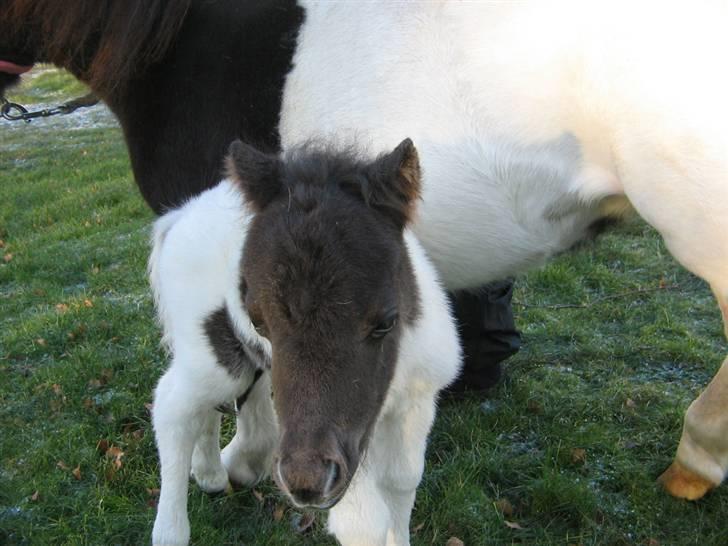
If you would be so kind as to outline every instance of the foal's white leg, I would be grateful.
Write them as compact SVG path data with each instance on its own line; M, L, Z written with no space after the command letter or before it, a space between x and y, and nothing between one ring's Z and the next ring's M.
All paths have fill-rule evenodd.
M201 414L202 425L200 434L195 445L192 457L192 474L199 487L204 491L210 493L217 493L225 490L228 484L228 475L221 461L220 442L220 433L221 413L213 409L209 409Z
M190 537L190 529L187 512L187 496L192 454L196 439L204 426L203 410L190 395L189 386L184 384L183 374L176 372L173 365L162 377L156 389L153 410L153 423L159 455L161 471L161 491L153 530L152 541L154 546L170 546L187 545Z
M409 524L417 487L423 474L426 444L435 414L435 393L408 402L407 407L399 409L381 417L372 436L366 456L342 500L330 512L327 529L345 546L404 546L409 544Z
M252 486L268 474L272 465L273 455L278 435L277 422L271 397L270 373L266 371L258 380L246 401L239 410L236 420L236 434L222 452L222 462L231 481L239 485Z

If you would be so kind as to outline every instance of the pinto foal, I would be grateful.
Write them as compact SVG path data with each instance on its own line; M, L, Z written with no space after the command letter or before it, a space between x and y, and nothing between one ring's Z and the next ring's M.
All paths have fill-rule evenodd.
M231 178L159 219L155 224L149 273L172 362L156 388L153 419L161 466L161 494L153 534L153 545L188 544L190 531L186 507L189 472L204 491L225 490L229 480L251 486L272 469L275 480L295 505L331 509L327 526L343 545L409 544L409 518L423 470L426 441L433 421L438 392L456 377L461 358L456 329L435 270L408 229L420 191L419 161L413 143L406 139L394 151L368 163L351 154L311 148L294 151L281 160L236 141L228 161ZM238 400L236 435L221 453L219 445L220 405Z

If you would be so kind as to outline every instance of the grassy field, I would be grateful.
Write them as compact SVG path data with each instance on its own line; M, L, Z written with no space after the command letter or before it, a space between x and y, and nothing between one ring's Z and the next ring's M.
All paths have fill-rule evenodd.
M634 220L584 247L517 281L516 314L525 339L522 351L508 363L507 379L490 396L443 403L428 450L427 467L412 519L413 545L443 545L454 536L468 545L553 544L728 545L728 488L722 487L695 504L668 498L654 480L670 462L679 438L683 411L716 371L726 352L718 310L706 285L676 265L653 230ZM135 189L120 132L103 112L19 126L0 121L0 418L0 544L128 545L148 543L158 494L158 468L148 410L153 386L165 367L145 273L151 215ZM334 544L323 532L324 515L318 515L312 528L301 534L296 514L268 482L255 490L214 497L190 487L189 504L194 544ZM47 71L21 94L25 100L57 101L69 92L68 79Z

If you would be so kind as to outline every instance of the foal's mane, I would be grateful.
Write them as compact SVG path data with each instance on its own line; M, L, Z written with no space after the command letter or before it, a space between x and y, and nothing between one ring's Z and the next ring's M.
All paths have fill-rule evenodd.
M179 30L192 0L8 0L0 4L0 16L18 38L28 41L27 45L36 50L42 58L60 66L76 70L84 81L103 96L116 89L121 88L140 70L161 59L168 50Z

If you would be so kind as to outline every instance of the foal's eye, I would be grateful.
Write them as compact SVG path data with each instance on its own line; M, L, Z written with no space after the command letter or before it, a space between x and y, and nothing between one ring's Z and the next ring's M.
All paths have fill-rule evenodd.
M374 328L370 334L370 337L374 339L380 339L387 335L395 326L398 318L397 314L395 314L390 316L381 322Z

